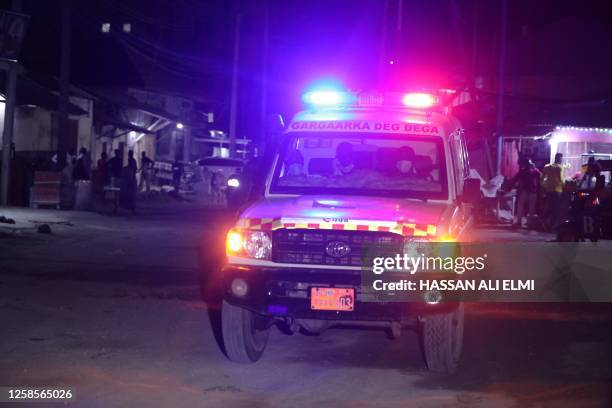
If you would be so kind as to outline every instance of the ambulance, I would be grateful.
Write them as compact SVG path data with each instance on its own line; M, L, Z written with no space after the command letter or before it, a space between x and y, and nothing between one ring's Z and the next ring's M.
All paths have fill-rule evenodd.
M267 344L271 327L276 324L291 332L319 333L334 325L369 326L384 328L395 339L405 327L416 328L421 336L424 360L430 371L453 372L457 367L462 348L464 319L462 302L440 302L439 295L410 303L373 301L361 291L362 251L368 245L399 253L415 242L470 241L472 222L471 205L480 195L480 180L470 179L469 159L461 125L451 114L445 93L362 93L327 89L310 91L303 96L307 109L295 115L287 127L268 175L263 196L240 213L237 223L227 234L226 247L227 260L223 268L223 300L221 308L222 335L227 357L234 362L249 363L259 360Z

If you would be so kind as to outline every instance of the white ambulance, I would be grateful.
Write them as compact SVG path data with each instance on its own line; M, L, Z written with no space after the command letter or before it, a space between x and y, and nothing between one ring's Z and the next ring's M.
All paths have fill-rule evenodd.
M228 233L226 247L227 260L223 270L224 291L221 316L225 351L230 360L244 363L257 361L265 350L271 325L281 324L290 330L320 332L333 325L344 324L385 327L396 338L406 326L420 327L425 362L432 371L451 372L456 369L461 351L463 335L463 307L461 303L431 302L371 302L359 288L364 246L374 246L401 253L405 245L420 241L468 241L472 227L471 204L480 194L480 181L469 178L469 162L461 126L442 102L444 95L429 93L360 93L322 90L307 93L304 98L309 108L295 116L288 126L266 182L264 196L244 210L234 228Z

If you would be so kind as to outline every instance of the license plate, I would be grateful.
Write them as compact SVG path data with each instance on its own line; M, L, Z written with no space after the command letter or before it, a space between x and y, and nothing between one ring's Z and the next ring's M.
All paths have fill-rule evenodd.
M316 310L347 311L354 311L354 288L315 288L317 287L311 289L311 309Z

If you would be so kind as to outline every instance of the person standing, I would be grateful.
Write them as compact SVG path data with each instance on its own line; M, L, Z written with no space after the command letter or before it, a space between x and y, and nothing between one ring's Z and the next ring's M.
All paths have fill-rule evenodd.
M119 193L121 186L121 180L123 163L123 159L120 154L120 150L115 148L114 152L114 156L108 161L108 168L110 175L110 184L113 201L113 213L117 213L119 205Z
M133 150L129 150L128 153L127 169L130 171L131 175L135 181L138 166L136 160L134 157L134 153Z
M549 229L552 230L558 226L559 220L560 207L563 189L564 177L563 155L560 153L555 153L554 162L545 166L543 170L541 179L543 188L545 195L546 204L545 221Z
M84 180L88 180L90 179L92 163L91 155L85 147L81 147L79 151L78 160L80 163L82 174Z
M76 164L74 170L74 180L90 180L91 161L90 157L86 149L84 147L80 149L79 154L76 159Z
M521 161L520 169L516 175L510 180L510 188L516 187L518 197L516 217L514 217L513 228L521 228L523 216L526 212L527 218L527 225L530 225L529 218L535 216L535 212L539 182L541 177L541 173L530 159L526 159ZM524 211L527 205L527 212Z
M183 173L183 166L177 157L172 165L173 183L175 195L179 193L181 180Z
M60 199L60 207L64 209L73 209L75 202L75 187L74 170L76 166L76 157L72 154L69 161L67 161L65 166L61 172L62 183Z
M67 165L68 163L72 164L73 163L73 159L76 159L75 149L74 148L70 148L66 153L66 161Z
M140 170L139 170L141 174L138 189L139 193L141 191L144 184L147 193L150 192L150 184L152 169L153 171L154 162L147 156L145 150L141 154Z
M100 158L97 162L97 175L98 181L101 186L105 186L109 184L110 180L109 165L108 160L108 156L106 152L102 152Z
M120 186L120 182L122 171L123 164L119 149L115 149L113 158L109 159L108 166L110 170L111 179L111 183L112 187L118 188Z
M122 208L130 209L134 214L136 211L136 182L137 164L133 150L129 150L128 155L127 166L125 166L121 175L121 184L119 204Z
M601 168L598 162L597 163L594 156L589 156L588 160L584 174L578 184L578 189L584 189L589 190L595 188L596 182L601 173Z

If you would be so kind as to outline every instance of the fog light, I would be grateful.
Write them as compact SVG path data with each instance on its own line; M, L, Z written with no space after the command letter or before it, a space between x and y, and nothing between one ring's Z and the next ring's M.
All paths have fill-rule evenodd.
M436 290L432 290L424 293L424 299L425 303L432 305L439 304L442 299L442 294L440 291Z
M247 293L248 289L248 285L247 284L243 279L239 278L235 278L232 282L231 287L232 292L235 296L240 297L244 297Z

